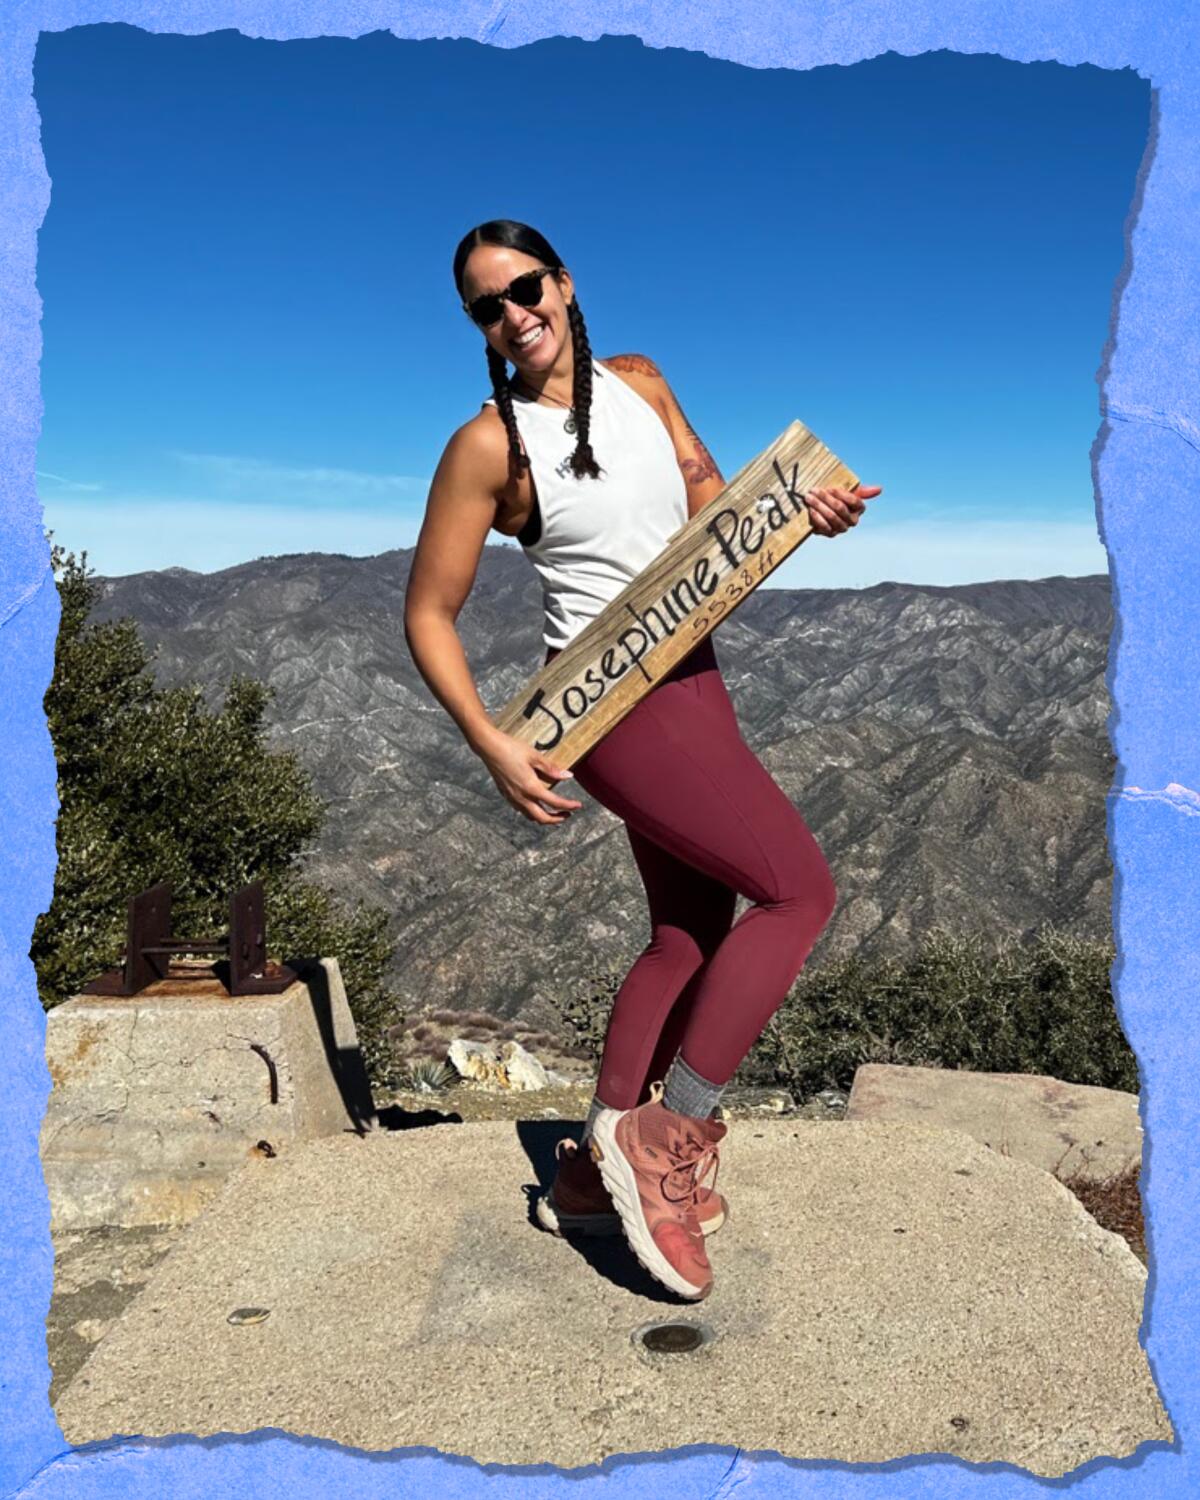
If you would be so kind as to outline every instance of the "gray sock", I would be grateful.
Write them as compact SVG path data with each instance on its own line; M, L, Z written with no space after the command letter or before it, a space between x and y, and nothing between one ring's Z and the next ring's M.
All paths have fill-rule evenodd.
M579 1144L581 1148L585 1145L590 1136L598 1114L607 1107L599 1098L594 1096L580 1136Z
M703 1078L687 1065L681 1054L677 1054L667 1073L662 1100L663 1105L670 1110L696 1118L709 1118L715 1114L725 1085L716 1085Z

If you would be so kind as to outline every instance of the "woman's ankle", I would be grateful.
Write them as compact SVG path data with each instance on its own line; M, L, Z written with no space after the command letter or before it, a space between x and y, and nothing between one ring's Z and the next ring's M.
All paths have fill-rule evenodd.
M662 1098L662 1105L673 1112L703 1121L712 1119L716 1113L726 1084L713 1083L692 1069L679 1052L667 1073Z

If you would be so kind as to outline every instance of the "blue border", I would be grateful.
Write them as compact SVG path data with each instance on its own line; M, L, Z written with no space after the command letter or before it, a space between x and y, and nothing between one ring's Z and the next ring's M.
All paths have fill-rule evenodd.
M689 5L627 5L620 0L478 1L454 6L345 0L291 5L228 0L174 6L138 0L16 0L4 21L0 174L3 508L0 512L0 735L5 761L0 793L0 840L7 879L0 883L0 970L8 1076L1 1094L5 1174L0 1302L0 1496L172 1495L423 1496L603 1494L613 1500L652 1488L659 1498L950 1496L983 1491L992 1500L1029 1488L1081 1484L1093 1495L1182 1496L1199 1487L1181 1445L1145 1444L1127 1460L1100 1459L1055 1482L1010 1465L972 1465L950 1455L905 1457L880 1466L803 1462L712 1448L620 1457L592 1470L489 1469L417 1448L382 1457L286 1434L114 1442L70 1449L49 1407L45 1329L52 1279L48 1202L36 1149L50 1084L44 1057L44 1022L28 952L34 920L52 898L56 771L41 702L52 673L58 606L33 476L40 417L40 303L35 284L37 233L50 197L31 88L37 32L112 20L183 35L233 27L252 37L357 36L385 28L404 38L461 37L509 48L552 36L638 35L647 46L684 48L753 67L848 65L890 50L906 56L940 49L1135 71L1152 84L1153 124L1126 227L1126 260L1112 298L1114 329L1098 372L1104 421L1091 454L1117 610L1109 662L1110 734L1119 759L1106 824L1114 866L1115 987L1120 1018L1141 1065L1150 1274L1142 1342L1177 1434L1187 1431L1198 1380L1191 1349L1200 1337L1193 1247L1200 1241L1190 1159L1197 1135L1196 1022L1200 1012L1200 737L1193 685L1200 674L1200 420L1190 408L1200 390L1200 195L1194 186L1200 121L1195 8L1182 0L1101 0L1012 7L1007 0L823 0L690 0Z

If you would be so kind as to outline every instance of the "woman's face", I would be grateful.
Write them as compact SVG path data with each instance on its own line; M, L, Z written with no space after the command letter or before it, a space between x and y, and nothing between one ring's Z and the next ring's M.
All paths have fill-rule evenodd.
M524 308L505 300L501 320L481 331L489 345L515 365L519 371L529 374L548 372L555 367L564 348L571 348L567 306L574 294L570 274L564 269L541 278L542 298L534 307ZM469 303L477 296L503 291L519 274L542 266L542 262L518 250L481 244L472 250L465 265L463 277L463 300ZM532 342L518 342L533 334Z

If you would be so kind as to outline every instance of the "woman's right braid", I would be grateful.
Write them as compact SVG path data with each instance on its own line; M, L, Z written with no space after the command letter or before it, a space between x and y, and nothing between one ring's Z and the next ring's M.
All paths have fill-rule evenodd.
M513 402L507 374L507 362L503 355L487 344L486 354L490 378L498 410L503 420L508 436L510 464L519 474L530 467L530 459L522 450L519 434L513 409Z

